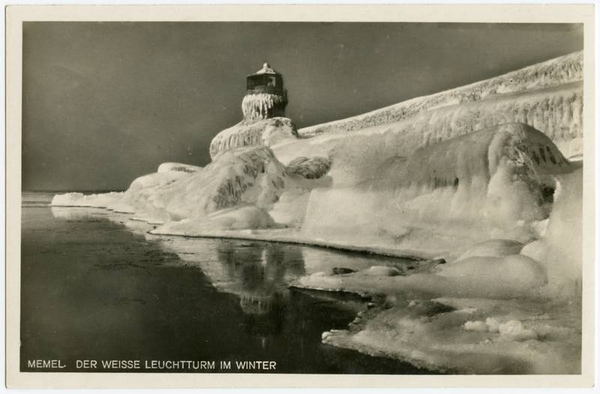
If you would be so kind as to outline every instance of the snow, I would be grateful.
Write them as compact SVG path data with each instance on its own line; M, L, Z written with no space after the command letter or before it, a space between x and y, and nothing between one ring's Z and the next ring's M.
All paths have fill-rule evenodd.
M538 335L536 331L529 329L524 328L523 323L518 320L511 320L505 323L499 324L498 331L502 336L511 338L509 340L515 340L520 341L532 339L537 339ZM494 325L490 327L494 330Z
M331 158L335 161L346 158L350 161L354 153L360 155L372 152L382 159L408 155L421 147L441 142L457 136L507 123L522 123L527 124L543 132L557 145L566 158L580 157L582 153L583 124L581 120L582 113L583 91L581 82L571 84L557 86L539 91L526 91L508 95L495 96L485 100L429 110L405 119L350 131L336 129L307 139L302 128L298 133L304 138L292 143L282 143L273 147L278 158L284 163L298 156L310 156L317 155Z
M146 201L155 208L163 211L169 215L172 221L209 214L218 210L246 204L254 204L259 207L264 207L276 201L284 186L284 167L277 160L269 149L265 147L251 147L223 153L219 158L208 165L201 171L191 174L175 182L167 184L152 192Z
M298 175L307 179L318 179L324 176L331 169L331 161L326 158L317 156L309 158L301 157L296 158L289 162L286 167L286 173L290 175Z
M521 254L545 263L554 297L560 296L570 298L577 298L581 297L582 247L583 243L582 232L583 168L580 168L572 173L560 176L557 181L559 185L546 230L543 237L525 246L521 252Z
M423 112L444 107L469 104L483 100L522 91L536 91L583 80L583 52L580 51L486 80L428 96L416 98L364 114L341 120L322 124L302 129L300 133L304 136L309 136L340 131L349 132L390 123L415 116ZM575 113L580 117L581 113L581 100ZM555 111L552 116L561 116L560 111ZM537 128L540 125L531 125ZM511 121L523 121L517 119Z
M136 219L143 220L153 223L161 223L201 217L216 211L246 204L253 205L261 209L276 202L284 187L285 170L268 147L256 146L225 152L204 168L196 167L194 172L175 170L170 166L162 167L165 171L146 175L135 179L125 194L112 196L109 202L103 202L108 196L94 197L94 206L105 206L119 212L132 213ZM53 204L91 206L90 197L68 195L55 197ZM100 200L104 205L95 202ZM251 219L248 223L254 223Z
M245 96L243 104L245 120L219 133L210 144L211 163L204 167L164 162L155 173L136 178L126 192L86 196L78 192L55 196L51 205L104 207L156 225L147 237L174 235L235 238L299 243L417 258L412 262L396 259L385 264L366 256L348 256L341 265L307 250L302 257L306 271L299 270L292 286L309 289L352 292L384 299L347 330L333 330L323 334L323 343L405 360L424 367L466 373L578 373L580 367L581 333L582 157L582 53L576 53L474 84L416 99L356 117L300 130L300 137L290 118L269 118L283 98L266 94ZM256 294L246 289L229 289L242 297L242 309L261 314L269 307L273 294ZM216 278L223 276L204 261L200 267Z
M524 246L522 243L513 240L497 239L494 239L486 241L471 246L460 255L457 260L463 260L472 257L498 257L518 254Z
M310 191L296 188L298 189L286 190L281 196L270 211L270 214L277 223L294 228L299 228L302 224L310 195Z
M395 307L382 310L369 310L357 327L351 327L347 330L333 330L323 335L323 343L353 349L374 355L398 358L426 368L454 373L471 374L561 374L580 373L579 353L581 334L577 328L563 325L565 320L560 317L567 316L569 321L577 321L580 316L575 313L576 309L548 302L544 303L518 300L483 300L463 298L459 299L446 298L429 300L398 301ZM497 330L491 329L495 320L497 324Z
M270 146L288 140L293 140L298 136L296 127L289 118L276 117L253 122L243 121L229 128L222 131L214 137L210 145L210 155L213 160L221 153L244 147L257 146Z
M400 270L394 267L382 266L373 266L369 268L364 272L365 275L383 277L387 276L388 277L401 275L402 273Z
M468 321L464 323L464 329L468 331L484 332L488 332L490 331L489 327L485 322L479 321Z
M270 118L273 120L268 120L261 137L262 144L269 147L283 142L284 141L293 141L299 138L295 124L288 118L280 117L275 118Z
M159 166L157 172L160 173L172 171L186 172L189 173L196 172L201 169L201 167L185 164L168 162L170 163L164 163Z
M111 193L85 195L82 193L68 193L54 196L50 205L57 206L75 206L88 207L105 208L120 200L124 194L120 192L109 192Z
M273 69L272 69L268 63L264 63L262 68L252 75L269 74L277 74L277 72Z
M254 206L245 206L241 207L231 208L218 211L203 217L186 219L179 221L166 223L157 231L171 234L192 233L205 229L221 231L232 230L260 229L264 228L275 227L275 223L268 213Z
M148 221L157 222L168 220L169 216L160 212L149 202L155 192L177 180L188 176L187 171L164 171L170 167L161 165L158 170L163 170L156 173L146 175L135 179L130 186L121 199L110 204L108 208L115 211L125 213L135 213L144 215Z
M524 373L547 374L580 373L581 339L581 200L582 196L581 169L576 169L572 173L560 175L558 193L543 237L526 245L505 239L489 240L469 247L453 262L434 266L429 272L405 276L371 275L368 269L341 276L334 276L324 272L300 278L295 285L304 288L356 292L360 294L385 294L390 299L388 309L372 316L360 330L353 329L331 332L323 336L323 342L372 354L398 358L424 367L462 373ZM414 305L444 304L451 309L438 313L428 308L416 314Z
M551 141L539 131L522 124L508 124L462 136L417 150L408 157L381 163L378 156L373 156L378 165L360 160L367 155L355 154L356 164L348 162L340 163L334 154L331 175L334 180L333 187L312 189L301 231L306 237L360 245L367 243L415 252L442 254L486 240L501 238L519 242L529 242L536 234L529 226L548 217L549 205L543 198L543 191L554 186L554 175L573 170ZM540 149L546 154L551 151L555 164L550 161L535 160ZM335 184L336 177L344 172L350 173L341 186Z
M470 288L476 288L481 289L480 293L486 296L497 294L498 296L511 293L515 294L522 293L526 290L539 287L547 283L546 272L543 266L538 262L526 256L518 255L512 255L503 257L472 257L442 266L438 275L457 280L457 282ZM474 279L473 284L465 281L470 279Z
M284 96L267 93L256 93L254 94L249 94L244 97L242 101L242 111L246 120L251 121L261 120L269 118L272 114L274 108L285 105L287 99Z
M416 273L408 276L390 273L390 270L364 270L346 275L334 275L326 273L318 273L298 279L295 285L302 288L374 294L401 293L412 296L427 297L433 296L474 297L505 299L528 295L535 289L540 290L546 283L545 271L539 263L524 256L515 255L504 258L473 258L457 263L437 266L438 273Z

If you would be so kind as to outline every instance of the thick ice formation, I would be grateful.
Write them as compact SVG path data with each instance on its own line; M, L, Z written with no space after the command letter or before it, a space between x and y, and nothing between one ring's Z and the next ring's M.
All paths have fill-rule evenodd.
M296 174L290 173L286 171L287 177L285 190L269 212L276 222L288 226L293 229L297 229L301 227L305 217L306 211L310 196L312 190L319 188L327 188L331 187L332 181L331 177L324 175L317 179L308 179Z
M273 116L273 109L277 106L282 106L286 100L284 96L267 93L258 93L254 94L249 94L244 97L242 103L242 110L244 115L244 119L251 121L266 119Z
M220 154L224 152L244 147L255 146L270 146L283 141L291 139L295 139L298 135L296 128L290 118L277 117L253 122L243 121L227 129L222 131L213 138L210 147L210 155L213 160Z
M348 132L341 130L334 131L311 138L304 138L292 143L283 143L273 147L278 158L285 163L298 156L318 156L331 157L334 163L340 157L358 165L368 164L374 157L383 158L398 156L407 156L420 147L438 143L461 135L507 123L525 123L543 132L555 143L566 158L580 158L582 153L582 108L583 92L581 83L570 85L561 85L551 89L531 92L527 91L511 95L505 95L476 102L428 110L409 118L372 127ZM360 160L352 160L357 154ZM301 129L299 134L304 135Z
M286 171L267 147L246 148L223 152L213 163L202 169L191 168L196 172L178 171L179 165L162 166L165 171L136 179L121 200L108 206L117 211L134 213L137 218L159 223L186 219L186 226L166 225L156 231L194 235L206 234L210 227L204 216L222 209L250 204L267 213L275 222L298 231L286 233L286 239L342 246L428 257L451 253L490 238L501 238L526 243L539 236L538 223L548 218L556 175L570 171L572 167L548 138L533 128L520 124L507 124L420 148L407 157L387 157L369 149L360 141L344 150L332 152L333 165L329 174L318 179L311 179L289 170L304 165L316 176L327 170L326 159L299 159L290 163ZM261 225L252 224L249 228L274 227L259 221ZM243 220L239 223L257 223Z
M143 176L134 180L121 199L108 206L108 208L117 212L135 214L134 218L148 221L152 223L160 223L170 219L170 216L162 210L153 202L154 194L159 192L165 187L180 179L186 178L189 174L183 171L164 171Z
M264 210L252 205L225 209L214 212L205 216L197 216L187 219L166 223L153 233L156 234L162 233L167 234L193 234L203 230L206 231L223 231L240 230L263 229L277 226L268 213Z
M413 300L397 299L395 307L384 310L372 310L363 315L347 330L334 330L323 334L323 343L357 350L374 355L398 358L425 368L455 373L504 374L580 374L581 331L575 326L581 317L577 310L568 305L536 300L491 300L460 298L443 298L430 300Z
M420 273L408 276L373 275L368 269L345 275L333 275L323 272L301 278L296 284L301 287L328 290L349 291L365 294L386 294L388 298L387 310L374 312L359 326L351 326L349 330L334 330L324 334L324 343L358 350L366 353L399 358L424 367L462 373L508 373L561 374L580 373L581 341L581 207L582 196L581 168L560 176L555 201L544 237L524 246L520 243L503 239L485 241L467 248L456 260L437 265L428 273ZM445 299L430 300L442 295Z
M315 157L309 158L303 157L299 157L290 161L286 167L286 173L290 175L298 175L307 179L318 179L328 173L331 167L331 161L325 157Z
M394 122L414 116L424 111L447 106L468 104L498 95L526 91L533 91L583 80L583 51L567 55L486 80L432 95L412 99L407 101L350 118L322 124L302 129L301 134L305 136L341 131L353 131ZM516 118L509 121L518 122L523 121ZM559 110L552 115L560 115ZM531 125L537 128L539 125Z
M402 293L403 297L427 298L444 296L451 297L484 298L506 299L525 296L531 293L533 289L539 289L547 283L544 267L539 263L530 258L520 255L502 257L474 257L455 263L437 265L435 270L430 273L416 273L408 276L400 275L391 275L387 272L373 272L369 269L346 275L334 275L322 272L301 278L295 283L299 287L313 289L324 289L332 291L343 291L364 294L398 294Z
M168 163L164 163L159 166L157 172L160 173L174 171L190 173L199 171L202 167L179 163L170 162Z
M513 240L497 239L493 239L491 240L482 242L469 247L459 256L457 260L463 260L472 257L499 257L519 254L525 244Z
M87 196L71 194L55 196L52 205L104 206L115 211L134 214L134 218L155 223L161 223L192 218L203 229L206 223L198 219L216 211L248 204L254 205L260 210L268 207L277 201L284 188L285 170L268 147L260 146L240 149L223 153L214 161L205 167L183 166L176 163L161 165L159 172L143 176L134 180L128 190L124 193L94 196ZM249 210L239 212L244 218L241 223L270 223L267 213L257 220L259 214L255 211L251 220L248 216ZM220 219L221 228L227 219ZM238 229L240 224L229 227Z
M346 178L343 186L315 189L311 193L302 230L308 237L355 243L378 243L403 248L411 254L425 252L441 254L491 238L504 238L523 242L531 240L534 235L530 224L548 217L554 185L553 175L569 171L573 168L548 138L531 127L519 124L510 124L466 135L420 149L407 158L379 161L380 155L370 159L379 165L362 161L351 164L349 159L343 164L333 155L332 177ZM356 154L357 159L364 157Z
M56 206L73 206L88 207L105 208L113 204L118 201L123 197L123 193L119 192L109 192L111 193L84 195L83 193L70 193L55 195L52 200L51 205Z
M318 273L311 269L294 283L298 287L376 295L385 299L349 329L324 333L323 343L406 360L429 368L471 373L578 373L581 347L581 226L582 178L581 163L569 161L565 157L581 159L582 121L582 53L575 53L475 84L416 99L356 117L301 130L301 139L289 118L265 119L280 102L268 95L248 95L243 102L245 121L216 135L210 147L212 162L204 168L165 162L156 173L137 178L126 192L89 196L73 193L55 197L52 204L107 207L159 225L151 233L287 241L429 259L407 267L347 263ZM263 295L242 291L243 307L260 311ZM310 256L304 256L305 264L311 265Z
M581 289L583 236L582 215L583 187L583 169L581 168L572 173L559 176L556 198L545 232L542 238L527 245L522 249L521 254L545 263L552 291L551 296L556 296L578 299L581 295Z

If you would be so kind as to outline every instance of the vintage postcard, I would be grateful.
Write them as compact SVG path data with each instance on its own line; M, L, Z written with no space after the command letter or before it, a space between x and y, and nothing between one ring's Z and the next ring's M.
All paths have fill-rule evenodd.
M345 387L590 387L594 380L594 99L594 9L592 5L512 5L345 5L63 6L8 6L6 27L7 119L6 379L10 388Z

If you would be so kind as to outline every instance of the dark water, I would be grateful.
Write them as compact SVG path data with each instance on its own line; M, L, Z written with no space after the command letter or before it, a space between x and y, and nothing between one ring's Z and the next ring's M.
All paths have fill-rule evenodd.
M403 260L344 253L294 245L226 240L153 237L145 233L149 226L103 210L79 208L49 208L49 195L24 194L22 229L21 371L55 371L59 369L36 369L27 365L32 360L60 360L61 371L130 371L126 369L104 369L100 360L140 360L141 369L132 372L157 371L144 369L146 361L175 360L215 361L215 368L163 370L173 372L262 372L238 370L235 361L276 361L276 370L263 371L270 373L379 373L413 374L427 372L397 361L367 356L353 351L335 348L321 343L321 333L331 329L345 329L357 312L365 308L365 301L356 297L289 289L288 282L301 275L327 270L335 266L362 268L372 265L393 265L407 263ZM76 360L97 360L98 369L76 369ZM232 370L221 370L220 361L232 361Z

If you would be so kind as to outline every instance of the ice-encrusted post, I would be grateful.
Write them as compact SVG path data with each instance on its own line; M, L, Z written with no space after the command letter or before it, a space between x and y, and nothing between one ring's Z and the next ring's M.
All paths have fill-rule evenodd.
M247 76L247 93L242 102L242 110L245 121L254 121L266 119L274 117L280 117L284 116L287 103L287 92L283 87L283 80L282 75L278 73L270 67L268 63L264 63L263 68L257 72Z

